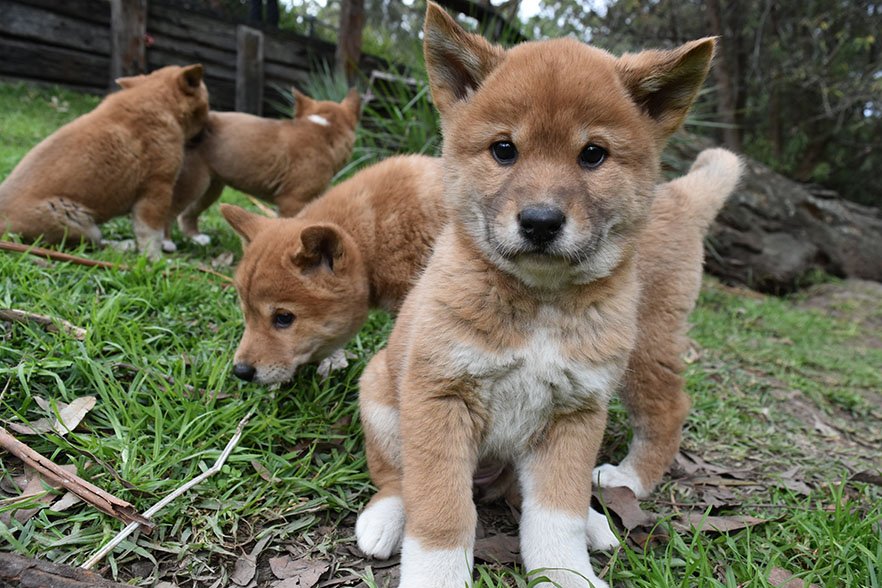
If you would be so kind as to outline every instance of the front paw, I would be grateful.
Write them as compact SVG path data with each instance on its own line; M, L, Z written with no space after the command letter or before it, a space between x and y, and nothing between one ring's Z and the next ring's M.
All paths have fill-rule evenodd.
M590 549L595 550L604 551L613 549L619 546L620 542L611 528L608 519L601 513L590 507L588 515L586 527L586 532L587 542Z
M177 251L177 247L175 243L170 239L163 239L161 243L161 248L163 252L168 253L173 253Z
M342 349L337 349L319 363L317 368L317 372L323 381L327 379L331 372L348 367L348 357L347 352Z
M207 246L211 244L211 238L209 235L202 233L197 233L191 237L191 241L196 244L202 246Z
M400 550L404 533L405 517L403 501L399 496L390 496L371 503L358 517L355 530L358 545L362 552L371 557L378 559L387 559L394 553Z
M593 471L593 477L594 483L598 486L606 488L619 487L626 487L632 490L637 498L645 498L651 489L647 489L634 469L625 463L615 466L611 464L603 464L597 467Z

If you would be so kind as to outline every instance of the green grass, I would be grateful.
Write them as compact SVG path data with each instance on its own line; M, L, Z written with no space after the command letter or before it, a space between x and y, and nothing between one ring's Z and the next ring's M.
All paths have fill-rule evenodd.
M65 319L89 330L84 342L28 324L0 322L0 408L4 422L46 417L35 401L36 396L63 402L93 394L98 402L78 430L63 437L52 434L20 437L36 450L60 464L75 464L80 475L143 510L212 464L244 415L255 413L223 470L161 511L153 535L134 535L105 561L103 572L145 587L175 577L179 586L227 585L237 557L267 538L264 557L286 550L333 562L334 578L356 571L371 587L384 570L367 568L351 555L353 517L371 494L356 411L357 379L367 360L384 343L392 321L377 313L349 347L358 359L323 383L307 368L293 384L274 390L239 383L230 376L230 362L242 328L235 292L217 277L197 270L225 251L241 252L238 239L213 208L204 217L205 228L215 239L210 247L183 245L178 253L157 264L112 250L78 251L81 255L129 265L129 271L109 271L0 252L0 306L19 308ZM866 343L866 325L854 322L847 311L831 313L803 308L804 296L781 299L748 295L707 279L693 322L699 357L688 369L688 385L695 404L685 430L684 447L712 462L750 470L760 484L713 514L750 514L770 521L748 530L717 536L667 529L671 541L594 556L595 567L617 586L769 586L769 571L779 566L818 586L878 587L882 582L882 504L878 487L847 482L849 469L880 468L879 433L882 350ZM82 563L123 525L81 503L59 514L44 508L24 524L8 518L18 506L2 499L0 532L5 549L73 564ZM94 106L96 99L59 91L0 84L0 177L4 177L31 146L63 123ZM659 513L696 502L687 487L667 481L644 506ZM476 586L528 586L522 569L478 565ZM628 441L625 413L613 407L605 453L619 459ZM812 493L802 497L777 486L775 474L795 465L801 467ZM9 480L20 473L20 462L0 453L0 477L3 499L12 497ZM132 237L128 219L116 219L105 228L111 236ZM815 432L815 417L840 432L838 439ZM52 95L70 104L67 113L50 107ZM248 205L242 195L227 190L223 200ZM360 147L370 150L372 137L362 132ZM422 135L416 133L411 150L418 150Z

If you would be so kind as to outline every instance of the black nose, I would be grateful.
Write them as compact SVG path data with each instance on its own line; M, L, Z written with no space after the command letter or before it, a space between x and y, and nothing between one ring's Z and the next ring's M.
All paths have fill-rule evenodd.
M245 381L249 382L253 380L256 373L256 368L249 364L243 362L239 362L234 365L233 370L234 375L239 378Z
M519 214L517 218L520 228L520 232L523 237L535 245L546 245L555 239L560 232L566 218L564 214L559 208L545 205L525 207Z

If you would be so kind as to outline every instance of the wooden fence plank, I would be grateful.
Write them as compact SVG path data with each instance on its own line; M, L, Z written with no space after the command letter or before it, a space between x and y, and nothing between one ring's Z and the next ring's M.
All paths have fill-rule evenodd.
M1 6L15 3L40 8L53 13L72 17L101 24L105 30L110 26L110 6L108 0L2 0Z
M21 39L26 39L57 46L106 55L110 52L110 44L106 27L97 23L37 7L4 0L0 0L0 33Z
M147 11L147 0L110 0L111 8L111 55L110 76L112 80L125 76L139 75L146 72L145 40Z
M27 79L46 80L73 86L108 87L109 81L109 56L103 56L30 42L4 38L0 44L0 71L5 76Z
M237 111L258 115L262 114L264 82L264 59L263 44L264 36L260 31L240 24L237 30L236 107Z

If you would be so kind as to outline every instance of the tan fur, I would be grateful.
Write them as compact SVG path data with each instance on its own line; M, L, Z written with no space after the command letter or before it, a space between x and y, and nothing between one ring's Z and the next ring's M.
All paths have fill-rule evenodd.
M446 217L442 200L440 160L421 156L400 156L363 170L307 206L297 217L289 219L271 219L250 214L237 207L222 205L222 213L245 241L244 254L236 273L236 284L247 324L234 361L256 367L256 381L273 382L288 380L300 364L319 361L344 344L360 329L370 308L381 308L395 313L427 258L433 242ZM282 329L273 327L273 313L289 312L297 317L291 327ZM304 232L320 230L325 235L311 246L304 242Z
M117 80L123 90L107 96L95 110L74 120L49 136L27 154L0 186L0 227L30 239L42 238L50 242L86 240L98 244L101 239L100 224L112 218L132 212L136 239L141 250L154 257L159 255L160 241L172 199L172 190L181 165L185 141L202 131L208 112L208 96L202 77L202 65L184 67L168 66L147 75Z
M651 213L651 221L640 240L638 265L642 289L638 321L640 327L635 348L630 358L621 395L629 414L634 432L630 452L624 463L633 464L646 494L654 488L672 461L679 447L681 430L691 404L684 390L685 381L682 375L685 368L682 358L688 346L686 319L694 307L700 289L703 258L703 239L713 218L736 186L741 170L740 160L732 153L722 149L710 149L702 152L687 175L660 186Z
M217 200L225 185L277 204L283 217L294 216L308 203L326 189L333 176L348 160L352 151L359 114L360 97L353 89L341 103L314 100L296 91L296 116L290 120L269 119L241 113L212 112L204 135L197 144L187 149L184 165L176 187L174 207L182 230L190 238L198 234L198 216ZM311 121L310 116L327 120L328 126Z
M433 97L441 113L444 136L444 187L452 216L422 276L405 301L386 350L370 362L362 382L362 413L371 468L379 466L378 494L361 515L356 530L360 546L370 554L385 555L403 532L401 587L451 587L470 582L471 552L476 518L471 479L481 461L512 462L517 469L525 504L521 524L522 554L527 568L549 568L548 577L565 588L586 585L571 570L601 587L585 554L586 530L592 471L604 426L607 401L620 382L638 338L641 266L639 248L652 214L660 151L669 134L681 123L706 74L714 45L713 40L696 41L671 52L648 52L619 58L569 39L522 44L506 52L463 30L432 2L426 19L425 50ZM538 205L560 211L565 218L550 244L528 241L521 216ZM609 152L600 166L587 168L579 163L580 151L590 142ZM517 159L505 163L490 153L499 140L517 145ZM400 486L404 517L397 515L394 493Z

